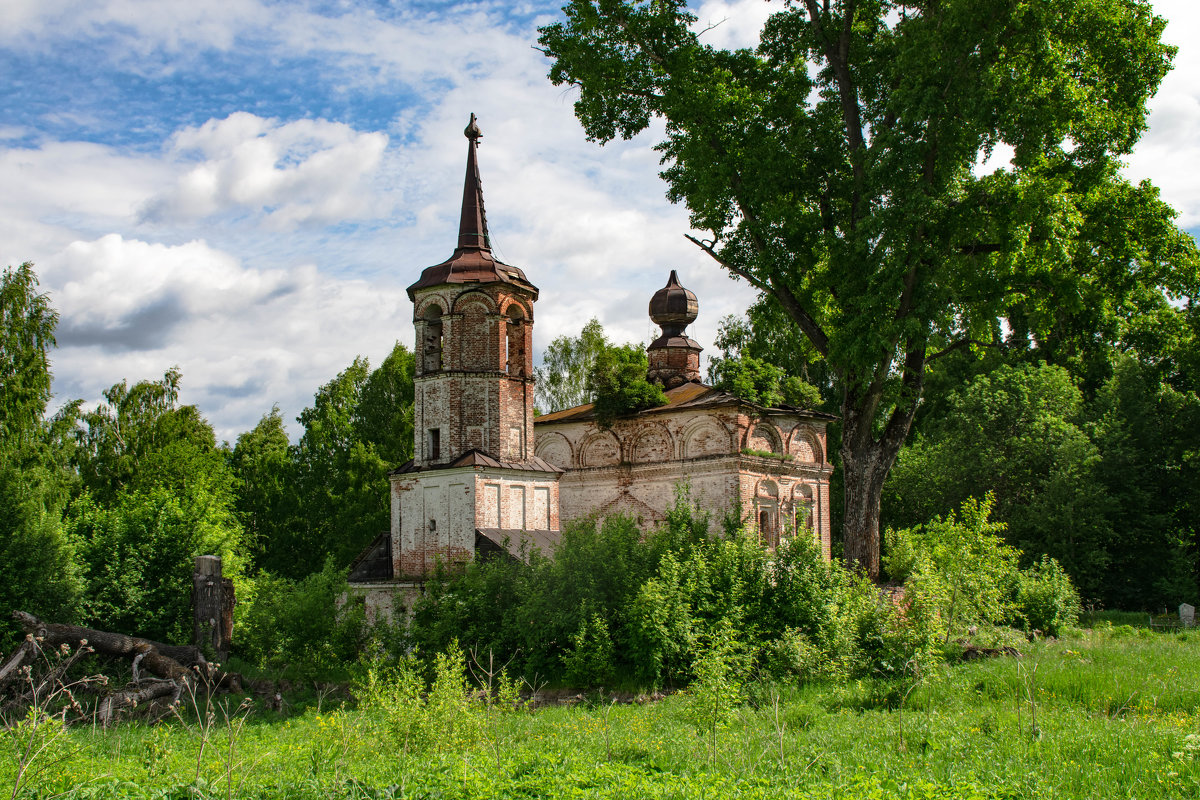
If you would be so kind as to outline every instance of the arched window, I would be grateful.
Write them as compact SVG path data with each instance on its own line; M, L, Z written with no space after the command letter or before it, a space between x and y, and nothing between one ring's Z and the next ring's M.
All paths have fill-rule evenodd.
M502 345L506 345L506 370L509 375L515 377L524 377L526 373L525 358L525 324L524 314L520 306L513 304L508 309L507 333L506 340Z
M770 528L770 512L764 509L759 512L759 524L760 542L765 546L772 547L772 538Z
M796 488L794 496L795 514L795 532L799 534L805 532L811 535L815 529L814 522L815 506L812 489L805 484Z
M422 371L427 373L441 371L443 363L443 325L442 321L443 311L438 305L432 304L423 312L424 326L424 333L422 367Z

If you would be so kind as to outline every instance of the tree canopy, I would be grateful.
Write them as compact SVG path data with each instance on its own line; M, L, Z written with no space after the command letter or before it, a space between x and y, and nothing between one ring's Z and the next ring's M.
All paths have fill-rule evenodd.
M1118 311L1147 296L1193 296L1197 282L1196 244L1173 225L1173 214L1149 184L1131 185L1117 171L1145 127L1146 103L1169 68L1174 50L1160 41L1164 23L1145 0L919 0L803 0L785 5L767 20L757 49L722 50L705 44L682 0L571 0L564 20L541 28L540 45L552 61L550 79L579 87L575 110L589 138L602 142L638 134L657 117L666 123L661 150L670 200L686 202L696 234L688 237L722 266L772 299L825 363L841 397L845 556L876 576L879 566L879 511L882 486L917 412L927 372L947 353L996 343L1007 319L1035 338L1067 311L1094 326L1083 311L1098 304ZM1011 164L989 174L978 167L1002 145L1012 149Z
M535 386L537 405L540 413L549 413L584 404L592 400L588 387L588 376L598 355L611 346L597 318L592 318L583 328L578 337L560 336L554 339L543 354L543 366L535 370L536 382Z

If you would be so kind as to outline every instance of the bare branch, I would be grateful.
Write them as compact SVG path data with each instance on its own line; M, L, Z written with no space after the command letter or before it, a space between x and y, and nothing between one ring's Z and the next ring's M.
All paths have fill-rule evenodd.
M939 351L925 358L925 366L940 358L951 353L972 345L982 347L994 348L1000 346L994 342L990 343L970 338L964 338L956 341Z

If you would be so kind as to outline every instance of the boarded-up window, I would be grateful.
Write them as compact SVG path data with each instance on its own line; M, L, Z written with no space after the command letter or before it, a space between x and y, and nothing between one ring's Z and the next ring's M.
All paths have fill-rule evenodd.
M508 486L506 492L504 513L505 523L503 527L523 530L527 529L526 518L526 502L525 487L521 486Z
M500 528L500 486L497 484L488 484L483 487L483 511L482 515L483 527Z
M550 492L549 488L543 487L534 487L532 519L534 529L550 530Z

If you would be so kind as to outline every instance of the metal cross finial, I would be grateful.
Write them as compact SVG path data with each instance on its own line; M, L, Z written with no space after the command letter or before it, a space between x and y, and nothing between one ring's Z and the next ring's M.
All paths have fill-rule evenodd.
M469 124L464 131L464 135L468 138L474 140L479 138L482 136L482 132L477 123L475 114L471 112Z

